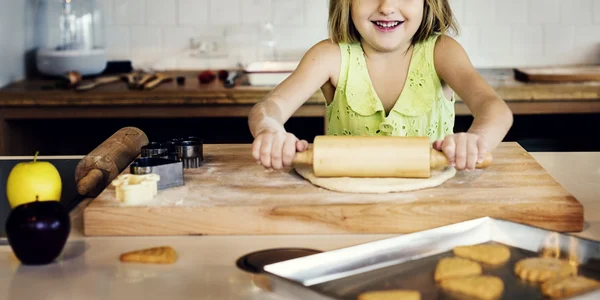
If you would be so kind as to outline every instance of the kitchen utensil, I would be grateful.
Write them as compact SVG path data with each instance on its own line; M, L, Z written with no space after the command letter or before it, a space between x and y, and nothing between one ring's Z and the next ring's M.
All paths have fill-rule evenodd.
M457 176L435 188L387 194L359 194L335 192L319 188L289 169L279 172L268 172L251 158L251 144L204 144L205 157L201 168L184 169L185 186L159 191L153 203L124 208L115 198L114 191L110 186L86 207L84 213L84 233L90 236L226 235L333 234L374 234L409 233L487 216L535 226L550 230L564 232L581 231L584 227L584 209L575 196L562 186L524 149L518 143L506 142L494 149L494 163L483 172L479 170L470 173L480 176Z
M108 84L119 81L121 80L121 76L110 76L108 77L100 77L90 82L83 84L78 85L75 89L75 90L80 92L87 91L91 90L99 86Z
M156 77L154 73L145 73L137 80L136 84L136 88L139 89L144 89L145 84Z
M201 140L193 140L183 140L176 143L175 146L178 158L183 162L183 166L185 169L196 168L200 167L203 159L203 144Z
M152 80L149 81L143 84L143 89L146 90L151 90L155 88L160 84L163 82L169 81L173 79L173 77L165 74L159 73L157 73Z
M135 159L141 152L141 147L148 143L148 139L145 133L140 129L133 127L125 127L120 129L103 142L80 161L75 170L75 180L77 183L77 190L79 194L84 196L95 197Z
M233 71L229 72L223 83L225 88L233 88L235 85L235 81L239 74L240 73L236 71Z
M293 164L303 164L312 165L316 176L323 177L399 177L426 178L430 177L432 169L448 166L449 162L443 153L431 148L428 137L407 137L385 136L381 137L369 136L317 136L314 140L312 149L297 153L293 160ZM476 165L477 168L484 168L490 165L492 160L492 153L487 153L484 161Z
M159 175L160 177L157 188L160 190L184 185L183 172L183 163L180 161L156 157L142 157L134 160L130 167L130 173L138 175L155 174Z
M151 157L162 158L166 158L168 151L167 145L161 143L155 142L150 142L146 145L142 146L141 151L141 156L144 157L148 157L153 158Z
M127 81L129 90L130 89L136 89L137 87L137 80L139 76L140 76L138 72L132 72L121 76Z

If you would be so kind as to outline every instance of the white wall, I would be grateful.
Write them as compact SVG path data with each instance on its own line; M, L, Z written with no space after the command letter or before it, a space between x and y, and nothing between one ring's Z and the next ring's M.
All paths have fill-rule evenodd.
M0 0L0 88L12 81L20 79L24 77L25 72L26 30L26 20L28 5L26 0L15 1L13 0Z
M130 58L137 64L159 68L171 68L192 69L211 67L233 66L238 62L244 63L252 60L273 58L273 54L260 42L268 39L268 35L261 35L261 21L272 22L277 45L275 51L277 59L297 58L317 41L327 37L327 0L105 0L108 26L108 47L112 58ZM533 66L555 64L600 63L600 1L588 0L450 0L462 31L458 39L464 45L476 67L498 67ZM192 37L202 37L207 40L223 35L230 48L228 57L197 58L183 52Z

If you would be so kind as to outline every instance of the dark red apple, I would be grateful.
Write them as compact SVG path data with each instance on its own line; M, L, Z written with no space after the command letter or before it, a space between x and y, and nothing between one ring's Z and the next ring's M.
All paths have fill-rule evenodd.
M62 204L57 201L35 201L29 203L23 204L16 207L11 211L6 222L6 232L8 241L14 253L21 262L27 265L39 265L48 264L55 260L62 251L70 232L71 225L68 213Z

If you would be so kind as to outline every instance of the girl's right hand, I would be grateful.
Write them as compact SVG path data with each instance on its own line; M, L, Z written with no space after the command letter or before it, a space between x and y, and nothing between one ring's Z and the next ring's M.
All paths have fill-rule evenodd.
M308 142L305 140L300 140L293 134L284 131L274 130L265 130L257 135L252 146L252 154L257 163L261 164L268 169L279 169L291 166L294 157L296 152L304 152L308 147Z

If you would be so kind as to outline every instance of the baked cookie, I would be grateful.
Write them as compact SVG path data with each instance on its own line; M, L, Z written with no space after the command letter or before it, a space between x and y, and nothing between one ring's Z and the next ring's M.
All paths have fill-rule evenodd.
M504 284L502 280L496 276L482 275L476 275L478 276L459 277L443 280L440 284L443 289L448 292L455 293L474 299L488 300L499 299L502 295L504 288Z
M600 283L599 281L581 276L569 276L571 277L557 278L547 281L541 285L541 290L543 294L552 298L570 297L576 295L585 293L592 290L600 287Z
M358 300L395 300L399 299L406 300L420 300L421 298L419 291L405 290L389 290L387 291L377 291L367 292L363 293L358 296Z
M123 262L149 263L158 264L170 264L174 263L177 259L177 253L172 247L168 246L159 246L161 247L156 247L138 250L125 253L120 255L120 261Z
M450 278L467 276L478 275L482 273L482 268L480 264L476 262L464 258L456 257L448 257L440 259L438 263L435 270L434 276L435 282Z
M481 245L461 246L455 247L453 250L454 255L461 257L466 258L487 264L492 265L499 265L504 263L508 261L510 257L510 251L507 247L503 245L489 244L479 244Z
M577 267L570 264L568 261L555 258L541 257L534 258L528 258L520 260L515 264L514 271L517 276L524 280L535 282L544 282L551 279L559 277L566 277L578 274L577 273Z

